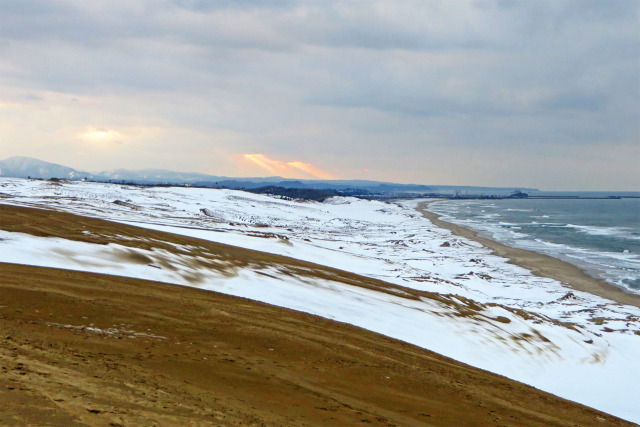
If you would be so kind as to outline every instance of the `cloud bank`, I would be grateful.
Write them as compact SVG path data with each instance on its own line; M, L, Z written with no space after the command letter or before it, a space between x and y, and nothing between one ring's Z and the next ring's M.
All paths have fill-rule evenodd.
M431 184L517 185L554 189L640 189L640 178L635 170L640 159L639 5L637 1L511 1L507 0L443 1L258 1L137 0L0 0L0 146L3 156L30 155L84 169L158 167L226 175L254 175L270 171L257 162L236 162L243 153L266 153L277 159L300 159L299 172L308 163L339 178L362 178ZM120 144L87 144L88 129L108 131Z

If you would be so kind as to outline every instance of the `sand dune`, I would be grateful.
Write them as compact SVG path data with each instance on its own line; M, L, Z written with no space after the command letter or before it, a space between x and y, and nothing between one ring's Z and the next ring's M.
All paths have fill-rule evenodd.
M326 425L626 425L621 420L499 376L478 370L435 353L345 324L244 299L201 290L120 277L0 263L0 402L0 425Z
M154 189L82 183L53 186L45 182L15 180L2 184L9 193L0 206L0 258L3 262L75 270L176 284L239 296L340 321L415 345L631 420L637 416L632 392L638 385L627 371L637 364L632 349L637 343L637 309L567 288L552 279L536 276L493 255L478 243L451 235L447 230L435 227L408 206L341 198L323 203L303 203L228 191L193 189ZM164 335L116 322L103 324L51 322L46 326L74 333L84 332L110 338L163 340ZM113 201L127 201L129 207Z

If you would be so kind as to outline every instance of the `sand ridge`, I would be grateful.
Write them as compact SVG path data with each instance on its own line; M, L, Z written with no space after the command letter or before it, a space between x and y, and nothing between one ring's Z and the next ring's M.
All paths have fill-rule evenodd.
M0 413L0 425L352 425L356 424L391 425L629 425L611 416L401 342L348 325L260 303L201 290L120 277L0 263Z

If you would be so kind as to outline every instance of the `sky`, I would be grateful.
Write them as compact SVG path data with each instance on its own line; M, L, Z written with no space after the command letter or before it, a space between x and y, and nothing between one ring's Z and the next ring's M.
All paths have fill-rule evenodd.
M554 190L640 190L640 0L527 0L415 0L271 0L0 0L0 160L20 154L92 172L118 168L156 168L231 176L281 176L293 178L362 179L435 185L515 186Z

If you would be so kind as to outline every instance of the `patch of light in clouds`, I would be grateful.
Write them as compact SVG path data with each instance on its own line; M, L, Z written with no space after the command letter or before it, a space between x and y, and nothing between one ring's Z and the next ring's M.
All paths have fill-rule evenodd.
M108 129L103 129L89 128L84 132L77 134L79 138L85 141L93 143L113 143L118 144L122 143L123 135L119 132L114 130Z
M294 161L286 162L272 159L263 154L256 153L254 154L244 154L243 159L252 162L272 174L281 176L287 178L305 178L312 177L322 179L333 179L332 175L315 167L311 164L300 161Z

